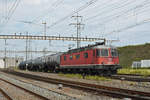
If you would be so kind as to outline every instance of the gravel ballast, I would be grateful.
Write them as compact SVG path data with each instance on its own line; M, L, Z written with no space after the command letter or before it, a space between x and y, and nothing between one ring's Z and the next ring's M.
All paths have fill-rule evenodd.
M0 94L0 100L8 100L2 93L1 91Z
M0 75L0 79L1 78L5 80L13 83L24 88L29 90L33 92L48 98L52 100L74 100L76 99L63 95L59 94L55 92L50 91L46 89L38 87L39 86L34 86L34 85L22 82L18 80L13 79L3 75ZM12 91L10 90L12 89L8 90L8 92ZM18 99L16 100L20 100L22 99ZM17 89L16 89L17 91L19 90ZM28 100L30 99L25 99ZM4 86L6 86L5 84ZM14 90L13 88L12 90Z
M59 74L47 73L39 72L23 71L17 70L17 71L30 74L37 75L45 77L53 78L58 79L62 78L60 79L65 80L75 81L89 83L93 84L102 85L106 86L119 88L133 90L139 91L148 92L150 91L150 83L148 82L134 82L128 81L122 80L124 81L112 79L109 81L103 81L89 80L85 79L71 78L66 77L62 76L57 75Z
M8 74L1 72L0 74L2 74L12 79L14 79L24 83L31 84L37 87L43 88L47 90L51 90L50 91L59 93L63 95L64 94L66 95L64 96L71 97L71 98L70 100L78 99L79 100L121 100L119 99L114 99L110 97L104 96L100 94L99 93L99 97L98 95L91 94L87 92L85 92L81 90L73 89L69 87L63 87L62 89L58 89L58 85L46 83L45 82L37 81L30 79L24 78L17 76L9 74ZM63 100L63 98L61 97L59 98L58 99L58 100ZM51 99L53 100L57 100L57 99L57 98L55 99ZM58 95L53 95L57 97ZM67 100L66 97L65 100Z

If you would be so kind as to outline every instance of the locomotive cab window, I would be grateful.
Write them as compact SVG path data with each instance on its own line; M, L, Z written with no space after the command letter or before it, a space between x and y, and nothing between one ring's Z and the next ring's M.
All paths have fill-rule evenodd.
M88 53L84 53L84 58L88 58Z
M93 56L95 56L95 50L93 50Z
M98 57L102 56L101 55L100 49L96 49L96 56Z
M66 61L66 56L64 56L64 61Z
M72 54L70 57L70 60L74 59L73 58Z
M108 49L102 49L101 52L101 56L108 56Z
M118 55L118 53L116 49L111 49L111 53L112 57L117 57Z
M79 59L80 58L80 54L78 54L77 56L76 54L76 59Z

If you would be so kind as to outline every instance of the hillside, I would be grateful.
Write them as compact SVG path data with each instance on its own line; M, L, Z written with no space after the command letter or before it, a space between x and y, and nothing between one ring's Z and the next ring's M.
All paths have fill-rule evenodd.
M133 61L139 61L145 59L150 59L150 43L145 43L147 44L139 45L133 45L129 46L121 47L118 48L120 60L120 65L124 67L130 67L131 66Z

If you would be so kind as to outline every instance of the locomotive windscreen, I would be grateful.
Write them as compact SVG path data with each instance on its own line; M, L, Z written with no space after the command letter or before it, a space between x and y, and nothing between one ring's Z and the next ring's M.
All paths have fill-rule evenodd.
M97 57L104 56L108 56L108 49L97 49L96 51L96 55Z
M102 49L101 51L101 55L104 56L108 56L108 49Z
M100 50L101 49L97 49L96 52L96 56L99 57L101 55Z
M111 53L112 57L117 57L118 55L118 53L116 49L111 49Z

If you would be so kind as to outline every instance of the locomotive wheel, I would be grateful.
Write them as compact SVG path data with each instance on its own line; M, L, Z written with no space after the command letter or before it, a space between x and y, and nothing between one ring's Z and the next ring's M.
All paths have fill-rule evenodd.
M112 73L113 74L117 74L117 70L113 70Z
M74 69L72 69L72 73L75 74L76 72L76 70Z
M36 69L37 73L39 70L39 65Z
M108 71L106 70L102 70L99 74L101 75L99 76L104 76L104 77L108 76Z
M42 72L42 69L39 69L39 72Z
M59 69L55 69L55 73L59 73L61 71Z
M111 76L112 73L111 70L108 70L106 75L109 76Z
M44 66L42 69L43 72L48 72L48 70L47 66Z
M87 74L90 75L91 75L92 71L89 69L88 68Z
M45 72L48 72L48 69L46 68L45 67L43 71Z
M65 75L67 72L67 70L66 69L62 69L62 71Z

